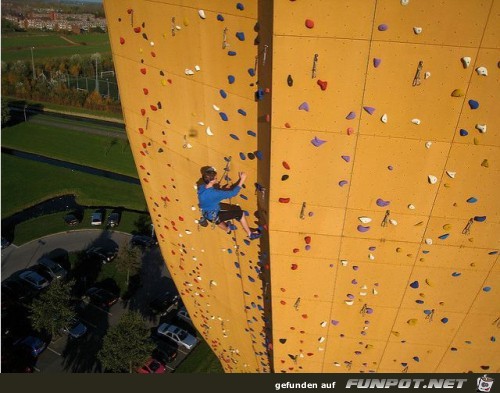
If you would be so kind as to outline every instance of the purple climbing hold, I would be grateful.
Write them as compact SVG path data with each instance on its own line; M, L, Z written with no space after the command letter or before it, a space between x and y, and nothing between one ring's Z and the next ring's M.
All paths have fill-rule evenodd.
M221 89L219 92L221 96L221 97L225 99L227 97L227 93L223 90Z
M372 246L371 245L368 249L370 250L368 251L375 251L376 249L376 247Z
M233 84L235 81L235 77L232 75L228 75L228 80L229 84Z
M385 207L389 205L390 203L390 201L384 201L383 199L379 198L376 200L376 204L380 207Z
M245 200L248 200L248 197L246 195L242 194L238 195L241 196L239 197ZM232 227L231 229L233 229ZM235 227L234 229L236 229Z
M245 37L244 32L238 32L237 31L236 36L240 41L244 41L245 39Z
M413 359L414 361L419 362L420 360L418 356L414 356Z
M365 226L359 225L358 224L357 229L360 232L364 232L362 233L369 231L370 229L370 227L369 226Z
M351 300L355 298L356 297L352 294L347 294L347 298L351 299Z
M419 282L417 281L415 281L411 283L410 286L411 288L415 289L419 288Z
M223 112L219 112L219 114L222 120L224 121L228 121L228 116Z
M308 113L309 109L309 104L307 102L303 102L299 107L298 109L301 110L307 111Z
M355 112L351 111L346 117L346 119L351 120L355 118L356 116Z
M392 171L394 169L392 165L390 165L386 168L388 168L388 170Z
M373 309L368 307L367 309L366 307L366 313L369 314L373 314Z
M253 77L254 75L255 77L255 69L253 68L249 68L248 71L249 75Z
M327 141L319 139L320 138L314 137L311 141L312 144L316 147L318 147L327 142Z
M374 58L373 60L373 64L375 68L379 67L379 66L381 63L381 59L379 58Z
M242 109L238 109L238 113L242 115L242 116L246 116L247 115L246 111L245 111Z
M234 51L228 51L228 55L231 56L236 56L237 53Z
M354 279L350 282L354 285L356 285L358 283L356 279Z
M359 266L355 266L357 265L353 266L353 270L357 271L358 269L359 271Z
M251 136L256 137L256 133L254 131L250 130L249 131L248 129L247 134Z
M350 162L350 156L342 155L341 158L346 162Z
M378 30L381 31L386 31L388 29L388 25L386 24L381 24L378 26Z
M368 113L371 115L373 115L374 111L375 113L375 108L366 106L364 106L363 109Z
M337 326L339 323L339 321L335 320L331 320L332 325Z
M422 304L425 302L422 300L416 300L415 302L418 304Z
M217 15L217 20L220 21L224 21L224 17L220 14Z
M478 108L479 108L479 102L475 100L472 100L472 99L468 101L469 105L472 110L474 110Z
M236 135L231 133L230 136L232 138L236 140L239 140L239 137Z
M475 216L474 219L474 221L479 222L484 222L486 220L486 216Z
M343 186L348 184L348 181L344 180L342 180L338 183L339 185L339 186L343 187Z
M468 131L464 129L460 129L459 134L460 132L460 136L466 136L468 135Z

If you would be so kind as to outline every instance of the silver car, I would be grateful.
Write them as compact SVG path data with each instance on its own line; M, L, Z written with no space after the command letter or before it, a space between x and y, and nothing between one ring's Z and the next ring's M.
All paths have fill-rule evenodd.
M183 346L189 350L195 346L198 342L198 339L190 334L186 331L172 324L163 323L157 328L157 333L161 336L166 337L178 344Z

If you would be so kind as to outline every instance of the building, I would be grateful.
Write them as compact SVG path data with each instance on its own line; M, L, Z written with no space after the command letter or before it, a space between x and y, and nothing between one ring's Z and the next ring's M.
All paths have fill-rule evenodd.
M129 8L119 0L105 0L104 4L129 139L166 264L197 327L228 372L499 372L499 359L496 341L500 319L498 296L498 170L500 69L499 0L477 2L450 0L439 2L323 0L288 1L197 1L197 9L179 1L137 1ZM237 182L238 170L250 174L244 190L232 200L248 212L250 221L262 228L263 238L249 242L239 229L228 235L219 229L200 227L195 185L205 164L215 166L225 183Z

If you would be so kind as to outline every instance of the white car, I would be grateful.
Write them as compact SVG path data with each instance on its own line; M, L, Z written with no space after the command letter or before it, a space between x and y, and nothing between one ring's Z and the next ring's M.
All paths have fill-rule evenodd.
M192 324L192 321L185 307L182 307L177 313L177 318L188 323Z
M97 211L91 214L91 225L96 226L102 225L102 213L101 213Z
M46 287L50 284L49 281L37 273L33 271L29 270L22 272L19 276L20 279L26 282L33 287L38 290L42 289Z
M161 336L166 337L178 344L183 346L189 350L195 346L198 342L198 339L190 334L186 331L172 324L163 323L157 328L157 333Z

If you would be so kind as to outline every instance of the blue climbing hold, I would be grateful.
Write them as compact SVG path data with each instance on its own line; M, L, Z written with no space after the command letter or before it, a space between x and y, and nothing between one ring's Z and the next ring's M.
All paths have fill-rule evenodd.
M487 292L491 291L491 287L487 286L483 288L484 293L485 292Z
M254 153L259 160L262 160L263 159L263 155L261 151L257 151Z
M247 134L251 136L256 137L256 133L254 131L250 130L249 131L248 129Z
M411 283L410 286L411 288L415 289L419 288L419 284L418 281L415 281Z
M453 272L452 275L453 277L457 277L461 275L461 273L459 272Z
M218 92L220 92L221 97L225 99L226 97L227 99L227 93L223 90L222 89Z
M474 219L474 221L479 222L484 222L486 220L486 216L475 216Z
M245 39L245 37L244 32L238 32L237 31L236 36L240 41L244 41Z
M240 197L241 198L245 200L248 200L248 197L246 195L241 194L239 195Z
M263 89L259 88L256 92L256 97L258 100L262 100L264 97L265 92L264 91Z
M470 203L475 203L477 202L477 198L473 197L469 197L471 198L467 199L467 202Z
M245 111L242 109L238 109L238 113L242 115L242 116L246 116L247 115L246 111Z
M228 51L228 55L231 56L236 56L237 53L234 51Z
M220 14L217 15L217 20L220 21L224 21L224 17Z
M242 152L240 152L239 155L242 160L246 160L246 155Z
M432 313L432 310L424 310L424 314L429 315L433 314Z
M496 342L496 337L495 336L491 336L490 339L492 342Z
M224 121L228 121L228 116L223 112L219 112L219 114L222 120Z
M431 252L427 250L423 250L422 252L423 254L427 254Z
M244 10L244 5L241 3L237 3L236 8L241 11Z
M492 251L487 254L489 255L494 255L498 254L498 251Z
M414 361L419 362L420 360L418 356L414 356L413 359Z
M422 300L416 300L415 302L418 304L424 304L424 301Z
M472 110L479 108L479 103L476 101L471 99L471 100L468 101L469 105Z
M449 233L445 233L447 234L444 234L440 236L439 235L439 239L444 240L448 238L449 237Z
M239 269L240 267L240 266L239 262L234 262L235 266L235 267Z
M233 84L235 81L235 77L232 75L228 75L228 80L229 84Z
M228 254L232 254L233 251L230 249L227 250Z
M249 75L253 77L254 75L255 77L255 69L253 68L249 68L248 71Z
M248 217L249 216L249 212L245 210L243 212L246 217Z
M232 138L236 140L239 140L239 137L236 135L231 133L230 136Z
M441 321L444 325L445 324L449 321L448 318L445 317L441 319Z
M468 135L468 131L464 129L460 129L460 136L466 136Z

